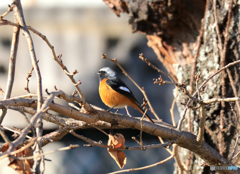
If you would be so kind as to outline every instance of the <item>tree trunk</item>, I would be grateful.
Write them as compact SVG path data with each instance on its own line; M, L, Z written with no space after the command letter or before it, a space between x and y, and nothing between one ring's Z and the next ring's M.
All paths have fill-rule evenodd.
M233 1L231 6L231 0L207 0L206 2L202 0L168 0L163 1L149 0L104 0L107 5L119 16L121 12L125 12L129 14L129 21L133 32L140 32L145 34L148 39L148 46L154 50L158 58L166 68L171 76L179 83L186 83L188 91L192 94L196 89L196 82L195 75L199 74L201 79L197 83L198 86L211 75L218 70L229 63L234 61L239 60L239 23L240 19L239 14L239 1ZM210 145L220 152L225 158L229 158L232 154L239 128L239 118L240 111L239 102L229 103L230 102L215 103L210 106L206 105L206 112L207 116L205 126L204 140ZM236 64L211 79L200 93L202 100L214 98L239 96L240 81L239 77L240 71L239 64ZM190 173L211 173L210 169L208 165L203 165L203 161L196 155L182 148L178 148L181 160L186 166ZM187 131L197 134L200 121L200 109L188 110L187 114L181 129ZM179 113L182 117L185 105L180 104L188 101L188 97L180 91L177 102ZM234 165L240 165L239 158L232 161ZM180 173L176 163L175 163L175 173ZM225 32L228 27L229 21L229 32ZM240 145L238 144L237 149L239 149ZM230 13L231 17L228 19Z

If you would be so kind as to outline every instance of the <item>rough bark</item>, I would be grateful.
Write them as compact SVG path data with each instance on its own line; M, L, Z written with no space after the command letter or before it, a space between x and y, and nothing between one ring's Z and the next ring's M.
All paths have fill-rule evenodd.
M206 1L200 0L151 0L119 0L103 0L119 17L121 12L129 13L129 25L131 23L132 31L144 33L148 39L148 46L154 50L158 58L163 64L174 79L180 83L186 82L189 88L192 69L198 43L198 38L201 28L201 21L204 16ZM196 67L195 76L198 72L201 77L200 83L224 65L239 59L239 29L238 25L240 20L239 13L239 1L233 1L233 7L229 6L231 0L217 0L215 6L214 1L210 1L207 9L203 26L203 35L196 63ZM236 112L233 112L229 103L216 103L206 109L207 116L205 128L204 140L222 154L226 158L231 157L239 128L239 104L231 103ZM200 96L205 100L212 98L239 96L240 81L239 76L240 71L239 64L237 64L228 70L214 77L209 81ZM181 154L180 157L182 162L186 164L190 173L211 173L209 166L201 167L203 161L196 155L188 152L184 149L180 149ZM196 134L198 130L198 125L200 121L199 110L190 110L190 121L185 119L183 129ZM229 34L225 61L221 59L225 41L224 32L227 26L229 8L232 8L232 15L230 22ZM182 92L178 98L178 108L181 116L184 106L179 103L187 101L187 98ZM214 15L214 7L216 7L218 24L216 25L216 19ZM233 164L239 165L239 159L235 159ZM195 91L195 78L192 90ZM216 26L219 26L219 34L217 33ZM175 164L175 173L179 172ZM192 129L188 128L192 125Z

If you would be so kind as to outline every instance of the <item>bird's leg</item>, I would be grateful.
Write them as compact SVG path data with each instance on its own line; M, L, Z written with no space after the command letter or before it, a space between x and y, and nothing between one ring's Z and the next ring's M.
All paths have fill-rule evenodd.
M120 109L119 107L115 113L118 113Z
M132 117L129 112L127 106L125 106L126 111L128 116L131 117Z
M114 107L118 106L116 105L112 107L107 110L108 112L112 110L113 108L114 110Z

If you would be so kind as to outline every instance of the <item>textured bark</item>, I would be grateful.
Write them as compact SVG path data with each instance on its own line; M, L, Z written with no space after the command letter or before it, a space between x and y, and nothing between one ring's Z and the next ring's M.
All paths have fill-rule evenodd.
M129 24L131 24L132 32L140 32L146 34L148 39L148 45L152 47L159 59L164 65L170 74L177 80L176 75L176 71L173 64L179 64L182 66L187 64L188 66L192 61L192 51L196 45L196 41L199 31L201 24L201 20L203 16L205 4L205 1L199 0L189 0L173 1L169 2L165 1L157 1L137 0L129 1L131 2L120 0L121 1L107 0L103 1L119 16L121 12L125 12L129 14ZM123 6L124 3L124 8L120 8ZM125 8L128 7L128 10Z
M164 65L173 78L180 83L186 82L188 86L191 78L191 73L194 60L193 58L196 52L197 42L201 26L201 21L204 15L205 5L206 2L202 0L174 0L170 1L164 0L130 0L104 0L113 11L119 16L121 12L129 13L129 21L133 32L140 32L145 34L148 39L148 46L152 48L156 54L158 58ZM225 62L221 63L221 52L224 50L220 47L225 43L224 33L227 23L228 12L230 0L217 0L217 14L221 45L218 37L214 15L214 1L210 1L205 18L203 35L199 55L197 59L196 70L195 74L199 73L201 77L200 83L207 78L222 66L239 59L240 52L239 51L239 29L238 25L240 20L239 13L239 1L233 1L232 12L232 16L229 31L229 40L227 46L226 57ZM239 112L235 103L232 104L238 115L234 115L229 103L216 103L206 109L207 116L205 126L204 140L222 154L227 159L231 156L239 128ZM214 98L218 98L224 95L224 97L234 97L234 85L236 89L237 96L240 96L240 80L239 76L240 72L239 63L229 69L231 77L226 72L218 75L211 79L207 84L202 94L203 100ZM201 167L203 161L197 156L193 154L189 154L185 149L180 149L180 157L182 162L186 164L191 173L211 173L209 167ZM192 133L196 134L198 130L198 125L200 121L199 114L200 110L190 111L191 124L193 128ZM179 102L186 102L187 98L183 93L178 98L178 108L181 116L184 106ZM186 118L184 122L183 129L188 131L189 123ZM240 165L238 158L233 161L235 165ZM175 164L175 173L179 172ZM195 89L195 83L193 83L193 92ZM232 86L229 79L232 78ZM223 74L224 78L220 77ZM238 150L240 146L238 143Z

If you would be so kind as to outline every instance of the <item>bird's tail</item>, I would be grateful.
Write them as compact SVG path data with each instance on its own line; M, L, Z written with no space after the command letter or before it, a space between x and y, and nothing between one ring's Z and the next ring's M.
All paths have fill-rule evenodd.
M134 108L141 112L143 115L144 113L144 111L139 107L141 106L136 105ZM147 117L150 121L150 122L154 123L154 121L146 114L145 113L146 119Z

